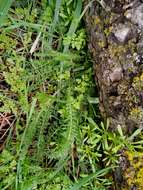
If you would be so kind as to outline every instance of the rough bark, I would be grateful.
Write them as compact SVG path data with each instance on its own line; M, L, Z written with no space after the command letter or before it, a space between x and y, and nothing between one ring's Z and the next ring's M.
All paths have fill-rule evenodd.
M89 40L89 48L92 53L94 61L95 78L99 88L100 98L100 110L103 118L110 118L110 130L115 130L119 125L126 134L131 134L135 129L143 127L143 2L140 0L101 0L99 1L95 0L89 8L85 17ZM116 173L116 185L115 189L130 189L134 190L139 189L143 189L143 182L139 182L138 176L142 177L141 170L143 158L143 154L129 156L129 154L125 153L121 156L120 166L120 170ZM136 169L132 167L131 160L134 165L136 159L140 160L139 165ZM127 174L127 169L130 173L130 175ZM90 3L86 0L86 4Z

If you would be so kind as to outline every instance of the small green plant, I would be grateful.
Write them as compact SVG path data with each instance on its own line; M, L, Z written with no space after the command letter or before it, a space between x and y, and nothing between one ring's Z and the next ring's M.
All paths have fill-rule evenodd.
M10 153L9 151L5 150L4 150L2 154L0 156L0 182L1 180L0 187L2 189L8 189L10 187L14 187L13 185L15 180L16 172L16 168L17 164L15 156Z
M81 29L83 30L78 31L78 34L75 34L74 32L73 36L69 36L65 37L63 41L64 45L71 45L72 48L74 49L74 48L78 50L82 50L80 49L84 48L84 47L86 43L85 38L86 34L85 36L85 30Z

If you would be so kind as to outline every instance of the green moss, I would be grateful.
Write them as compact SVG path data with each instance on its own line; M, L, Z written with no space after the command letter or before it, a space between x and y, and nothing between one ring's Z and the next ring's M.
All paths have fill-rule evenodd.
M7 52L11 51L13 47L15 47L17 42L15 38L14 40L12 36L11 37L9 36L5 33L1 33L0 36L0 51L1 49L0 55L2 55L4 51L8 51Z

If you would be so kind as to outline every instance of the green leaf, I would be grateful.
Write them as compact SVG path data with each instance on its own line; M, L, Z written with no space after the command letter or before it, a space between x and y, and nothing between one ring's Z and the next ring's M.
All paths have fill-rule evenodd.
M12 3L12 0L0 0L0 27L3 25L4 21L5 18Z
M93 179L95 178L98 180L100 180L96 178L98 178L103 176L107 174L111 168L109 167L104 169L103 169L99 171L98 171L95 173L83 178L83 179L80 180L72 186L69 190L78 190L83 186ZM101 180L101 178L99 179Z
M88 97L88 102L91 104L99 104L99 98L95 97Z
M140 128L136 130L128 139L131 141L135 138L134 137L138 136L141 132L143 130Z

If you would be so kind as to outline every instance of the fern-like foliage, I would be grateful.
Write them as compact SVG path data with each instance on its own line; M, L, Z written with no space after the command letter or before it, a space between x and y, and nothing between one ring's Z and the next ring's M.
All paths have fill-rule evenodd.
M51 155L54 157L59 159L63 159L67 158L68 155L72 145L78 138L78 140L80 139L79 128L79 115L78 111L75 107L75 104L77 100L73 98L72 92L70 86L67 90L67 94L65 102L63 105L63 106L59 111L59 112L61 116L61 124L62 122L61 128L62 132L60 142L57 146L56 151Z

